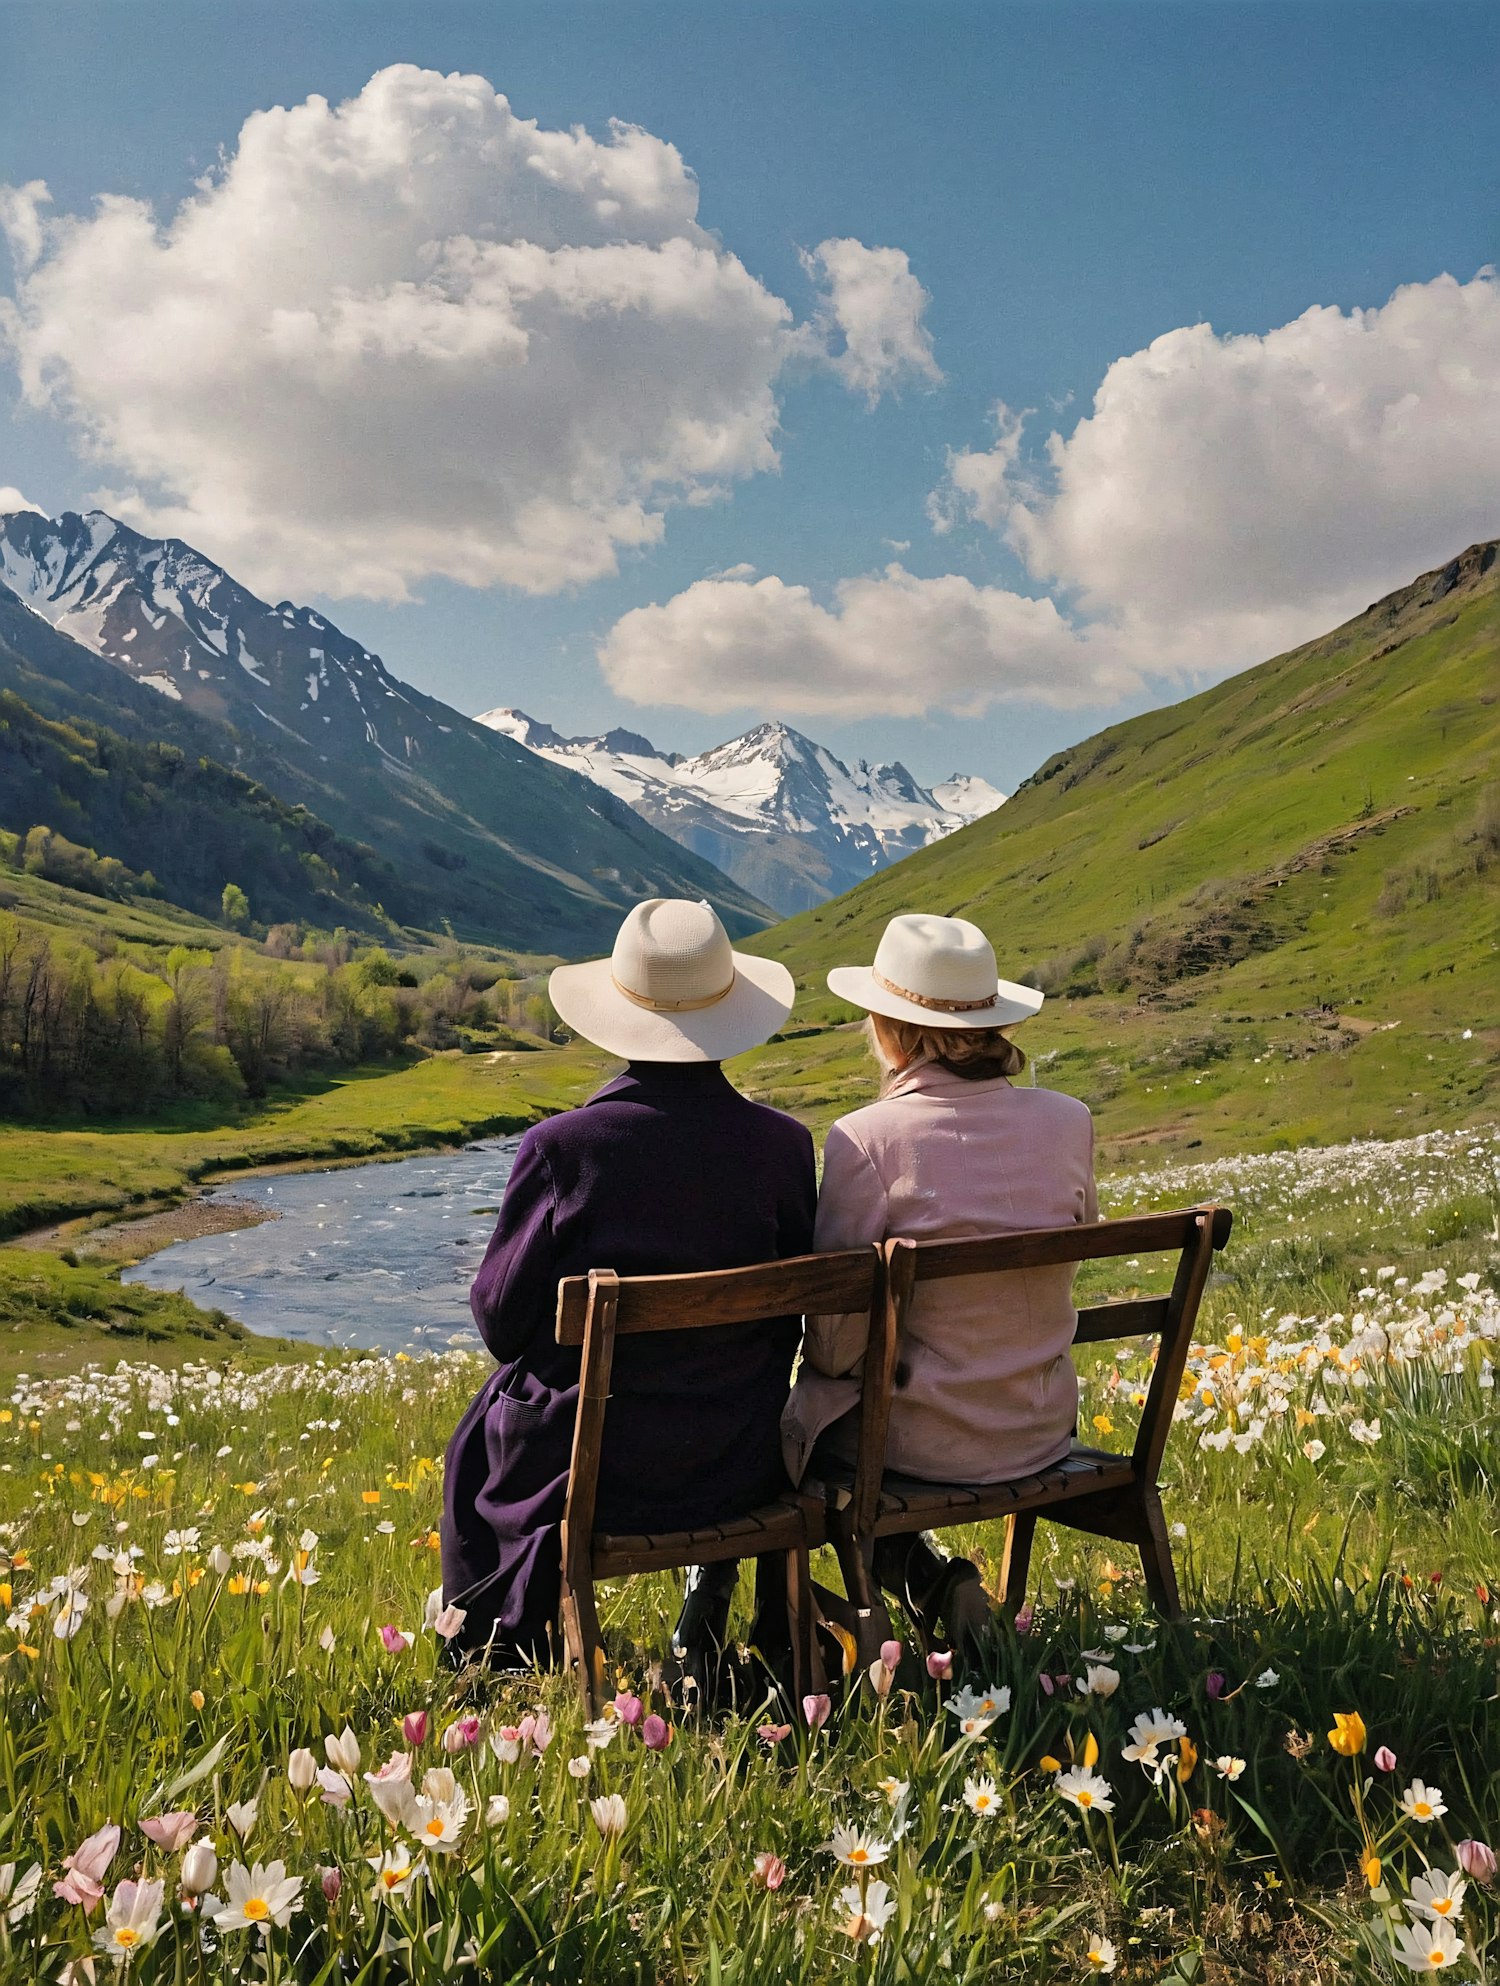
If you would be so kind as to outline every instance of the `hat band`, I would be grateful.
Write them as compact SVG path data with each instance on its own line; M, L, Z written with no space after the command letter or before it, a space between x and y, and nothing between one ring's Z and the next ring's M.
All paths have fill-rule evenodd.
M639 993L627 986L611 972L611 981L616 990L634 1005L651 1012L670 1014L704 1010L720 1003L731 993L736 982L733 972L728 984L719 991L703 998L672 1000L659 999Z
M882 990L929 1010L952 1013L976 1012L994 1007L998 999L998 992L980 1000L940 1000L906 988L886 979L878 970L872 967L871 976Z

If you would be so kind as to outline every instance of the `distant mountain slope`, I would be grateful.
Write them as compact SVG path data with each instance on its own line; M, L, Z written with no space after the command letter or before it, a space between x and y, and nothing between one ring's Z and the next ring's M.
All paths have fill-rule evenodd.
M53 718L85 717L132 732L140 711L123 686L155 699L151 736L174 739L185 730L214 739L210 751L287 799L307 806L343 834L367 843L396 869L433 922L447 918L463 936L538 950L577 952L604 947L628 904L650 894L708 895L737 934L765 924L765 907L706 863L678 847L611 796L583 787L515 744L391 676L380 661L321 615L288 602L268 606L190 546L145 538L99 512L56 519L20 511L0 518L0 586L30 611L30 623L10 612L2 631L22 666L53 681L50 702L14 680L7 685ZM108 664L119 686L112 700L107 683L76 664L79 647ZM74 658L57 649L54 635L68 636ZM82 684L88 708L70 694Z
M475 720L507 735L557 765L582 772L677 841L713 863L784 915L809 907L1000 806L1006 797L977 776L955 774L939 788L924 789L901 764L845 766L832 752L782 723L766 723L695 758L660 750L640 734L618 729L596 738L567 738L515 708L497 708Z
M1112 727L1049 760L997 813L752 943L791 965L803 991L798 1018L846 1020L849 1012L823 990L827 966L869 959L888 916L912 908L968 916L992 935L1005 973L1032 978L1054 996L1023 1037L1053 1079L1100 1099L1130 1083L1140 1124L1170 1114L1174 1136L1188 1132L1214 1093L1234 1094L1246 1143L1277 1136L1395 1135L1440 1084L1448 1118L1500 1100L1500 565L1495 543L1476 545L1325 637L1177 704ZM1316 1114L1277 1118L1285 1062L1313 1055L1321 1080L1298 1078L1299 1113L1321 1092Z
M0 826L21 835L42 824L81 846L109 854L138 875L150 872L166 899L206 918L219 919L224 885L233 881L251 893L251 916L262 923L296 921L384 930L382 911L398 921L419 911L393 869L370 850L348 841L303 807L293 807L241 773L175 745L131 739L82 719L62 724L43 717L10 690L0 690Z

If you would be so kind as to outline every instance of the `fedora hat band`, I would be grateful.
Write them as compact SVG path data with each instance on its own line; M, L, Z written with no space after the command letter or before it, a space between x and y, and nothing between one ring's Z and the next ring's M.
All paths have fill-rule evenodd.
M611 982L616 991L635 1006L654 1013L671 1014L701 1011L716 1006L728 997L736 984L734 972L723 989L705 997L675 1000L658 999L638 992L623 983L618 977L611 973Z
M993 1008L997 1002L997 994L992 994L977 1000L949 1000L935 998L899 985L887 979L876 969L871 967L871 977L882 990L928 1010L947 1013L975 1012Z

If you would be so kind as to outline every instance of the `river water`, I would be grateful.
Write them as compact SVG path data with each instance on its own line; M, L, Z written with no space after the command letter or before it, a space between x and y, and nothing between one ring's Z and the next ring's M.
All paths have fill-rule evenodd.
M293 1172L241 1180L216 1188L208 1198L259 1202L278 1216L251 1227L177 1242L126 1271L123 1280L182 1291L202 1308L219 1308L255 1332L332 1345L389 1352L480 1345L467 1306L467 1290L495 1225L495 1214L513 1163L518 1139L477 1144L461 1151L322 1171Z

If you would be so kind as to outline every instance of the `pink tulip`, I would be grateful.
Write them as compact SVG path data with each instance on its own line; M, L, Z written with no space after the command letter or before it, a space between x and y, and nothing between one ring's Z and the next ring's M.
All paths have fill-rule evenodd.
M902 1654L902 1643L894 1638L882 1643L880 1650L880 1659L886 1668L893 1672L898 1668Z
M831 1714L831 1697L825 1693L804 1695L802 1706L807 1724L811 1730L815 1731L823 1728Z
M926 1667L929 1677L937 1681L943 1681L951 1677L954 1657L951 1651L939 1651L935 1650L928 1653L926 1660Z
M481 1729L480 1717L471 1714L458 1719L445 1729L442 1739L442 1746L445 1753L452 1755L472 1748L479 1740Z
M118 1825L108 1823L84 1841L73 1853L64 1859L65 1876L54 1885L54 1893L68 1903L77 1905L90 1913L102 1901L104 1894L103 1879L120 1843L121 1831Z
M177 1853L187 1844L196 1829L197 1817L193 1811L179 1810L154 1817L141 1819L139 1823L142 1832L152 1841L169 1853Z
M1210 1669L1205 1676L1205 1689L1209 1702L1217 1701L1222 1698L1226 1685L1226 1678L1222 1672Z
M778 1890L786 1878L787 1868L782 1858L767 1852L761 1852L754 1857L754 1879L758 1886L770 1891Z
M1458 1862L1464 1874L1471 1879L1483 1885L1488 1885L1494 1881L1497 1869L1497 1858L1495 1852L1487 1843L1469 1837L1458 1844L1456 1852Z
M641 1734L644 1745L649 1751L664 1752L672 1741L673 1734L672 1727L658 1715L653 1713L646 1716L641 1726Z
M407 1743L414 1748L420 1748L426 1741L429 1730L429 1713L425 1710L406 1713L402 1720L403 1735Z
M644 1710L642 1699L635 1695L627 1692L621 1692L614 1699L614 1708L620 1721L627 1726L634 1727L641 1722Z
M1378 1770L1384 1773L1388 1773L1395 1770L1397 1763L1397 1758L1395 1754L1388 1746L1382 1745L1375 1752L1373 1756L1373 1762Z
M384 1624L379 1629L380 1638L386 1651L392 1653L405 1652L411 1644L411 1637L392 1624Z
M1043 1694L1050 1698L1054 1693L1055 1687L1052 1677L1043 1671L1038 1677L1038 1682Z
M341 1892L342 1884L342 1872L335 1866L320 1866L320 1885L325 1898L331 1903L336 1902Z
M1025 1636L1030 1632L1034 1622L1034 1606L1028 1601L1020 1607L1016 1613L1014 1622L1015 1630L1018 1636Z
M775 1724L767 1722L758 1727L757 1735L768 1748L783 1741L792 1733L792 1724Z
M544 1708L522 1718L517 1729L520 1739L529 1745L534 1755L540 1756L550 1744L552 1733L550 1718Z

